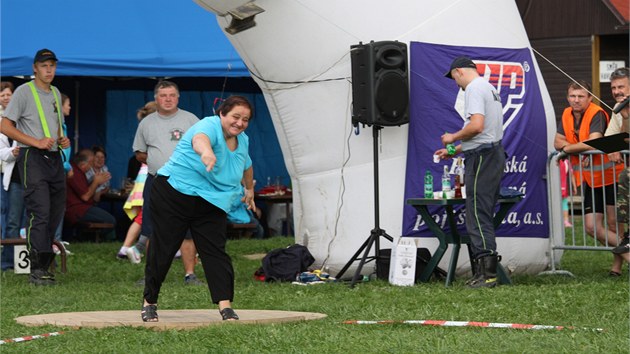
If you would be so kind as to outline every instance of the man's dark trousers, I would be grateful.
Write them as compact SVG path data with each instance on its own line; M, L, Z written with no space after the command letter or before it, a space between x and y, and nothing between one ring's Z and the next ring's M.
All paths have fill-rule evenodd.
M499 145L478 151L465 152L465 174L466 198L466 228L471 241L473 255L473 259L477 259L491 255L497 255L496 248L495 232L493 224L494 210L499 196L500 184L505 162L505 153L503 147Z
M22 148L16 162L24 188L25 207L27 216L26 223L26 230L29 252L47 253L52 252L52 242L54 238L56 229L63 220L66 200L66 190L65 173L62 160L59 151L49 151L32 148Z

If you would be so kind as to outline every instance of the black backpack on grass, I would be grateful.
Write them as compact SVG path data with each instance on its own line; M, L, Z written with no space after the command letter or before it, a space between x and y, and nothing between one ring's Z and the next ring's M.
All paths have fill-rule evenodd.
M285 248L274 249L267 254L262 260L262 266L264 273L265 281L269 282L276 281L295 281L297 275L308 270L308 267L314 262L314 258L306 247L298 244L294 244Z

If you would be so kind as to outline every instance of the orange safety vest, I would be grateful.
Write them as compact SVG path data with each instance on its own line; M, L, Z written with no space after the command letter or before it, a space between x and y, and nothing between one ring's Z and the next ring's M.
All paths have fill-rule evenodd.
M608 158L606 153L601 155L592 155L593 173L591 173L591 167L580 168L581 161L579 156L575 155L570 156L571 162L577 182L580 183L582 179L591 187L601 187L604 185L609 185L614 183L614 178L619 175L623 169L623 164L617 164L612 168L613 165ZM583 115L579 130L579 134L575 134L574 119L571 106L565 109L562 116L562 122L566 138L568 143L573 144L589 140L591 121L596 114L601 111L605 116L608 124L609 117L605 111L597 105L590 103Z

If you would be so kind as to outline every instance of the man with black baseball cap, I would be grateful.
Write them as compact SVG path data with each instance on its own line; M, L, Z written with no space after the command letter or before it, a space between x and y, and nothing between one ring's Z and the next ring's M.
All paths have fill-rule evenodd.
M24 188L25 206L28 220L27 231L29 255L31 266L30 283L37 285L55 285L55 279L49 269L54 259L52 244L57 226L62 222L66 196L65 174L60 149L70 147L70 140L63 135L61 95L58 89L51 84L55 76L57 61L56 55L50 49L41 49L35 54L33 67L34 79L18 87L4 113L0 126L2 133L19 143L20 151L16 164Z
M465 157L466 205L466 228L471 240L473 278L467 281L467 285L472 288L493 287L497 286L497 264L500 260L496 249L495 232L493 224L494 209L498 199L501 179L505 162L505 153L501 143L503 135L503 118L501 101L497 90L479 75L475 63L468 57L462 56L453 60L449 70L444 76L454 80L465 93L464 122L463 128L455 133L442 135L441 140L444 145L461 141L451 156L445 148L439 149L434 153L442 159L447 159L461 152Z
M57 62L58 60L55 55L51 50L47 49L40 49L36 54L34 58L34 63L43 62L50 60Z
M453 79L452 72L454 69L461 68L466 68L477 69L476 64L469 58L464 56L460 56L453 60L453 61L448 72L446 72L444 76L448 78Z

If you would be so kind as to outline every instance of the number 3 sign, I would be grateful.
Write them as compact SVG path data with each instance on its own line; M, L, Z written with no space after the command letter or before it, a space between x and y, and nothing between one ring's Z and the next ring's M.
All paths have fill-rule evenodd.
M30 274L30 264L29 253L25 245L15 245L14 248L14 272L17 274Z

